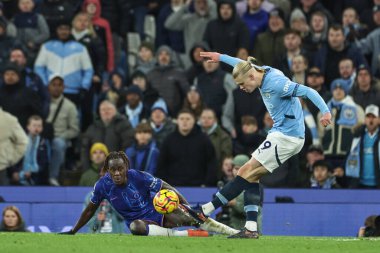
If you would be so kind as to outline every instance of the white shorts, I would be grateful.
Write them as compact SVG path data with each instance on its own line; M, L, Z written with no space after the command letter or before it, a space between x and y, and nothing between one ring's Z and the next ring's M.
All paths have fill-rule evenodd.
M290 136L285 135L280 132L272 132L274 133L269 133L266 139L252 154L253 157L262 164L265 169L272 173L276 169L287 160L294 155L300 152L304 144L304 139L296 137Z

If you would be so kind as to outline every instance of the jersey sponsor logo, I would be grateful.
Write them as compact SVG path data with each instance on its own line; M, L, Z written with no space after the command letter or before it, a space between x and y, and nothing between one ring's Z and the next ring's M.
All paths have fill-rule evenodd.
M285 84L284 88L283 89L284 92L288 92L290 85L290 81L287 81Z

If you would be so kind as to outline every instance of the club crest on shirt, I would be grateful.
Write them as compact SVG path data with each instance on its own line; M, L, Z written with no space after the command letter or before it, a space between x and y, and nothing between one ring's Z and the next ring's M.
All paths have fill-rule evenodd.
M269 92L264 92L263 95L265 98L269 99L271 97Z
M355 113L352 108L347 108L345 109L344 109L343 113L343 117L347 119L351 119L350 120L354 118L355 117Z

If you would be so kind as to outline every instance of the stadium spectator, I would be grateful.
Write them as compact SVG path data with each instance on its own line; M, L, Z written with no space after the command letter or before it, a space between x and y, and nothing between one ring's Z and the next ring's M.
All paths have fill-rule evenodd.
M89 168L89 160L88 155L91 147L94 143L99 142L103 143L107 146L110 151L120 150L124 150L131 145L133 141L134 131L131 125L128 120L117 112L115 105L110 102L106 100L101 103L99 107L100 115L100 119L95 120L93 124L89 126L89 127L83 135L82 137L81 156L81 161L84 168Z
M285 33L283 42L286 49L285 52L282 53L278 55L276 60L274 64L276 68L282 71L287 77L291 79L292 75L291 71L292 63L292 59L296 56L300 54L302 54L306 55L306 53L301 46L302 40L299 32L293 29L288 29Z
M343 168L345 157L349 151L349 146L353 138L353 130L364 122L364 112L362 108L354 102L350 96L348 96L348 82L342 79L337 79L332 82L331 87L332 99L327 104L333 116L331 127L325 128L319 124L319 134L326 158L330 162L334 168L338 167ZM320 114L318 114L318 123L319 121Z
M314 62L314 59L315 55L322 46L327 40L328 28L329 25L328 20L326 16L323 12L319 11L317 11L312 14L311 19L309 25L310 29L308 34L303 38L303 47L309 54L309 62Z
M371 61L371 74L379 77L380 75L380 68L379 70L380 60L379 58L380 52L380 2L379 5L376 5L373 10L374 12L374 17L376 17L377 23L377 27L364 38L359 41L357 39L356 43L356 47L357 45L361 50L363 54L372 54ZM355 65L358 66L360 65Z
M376 86L374 79L371 75L370 70L364 65L359 65L357 72L356 81L351 90L350 94L356 103L360 105L364 109L371 104L380 105L380 93Z
M194 79L199 75L204 72L203 64L203 60L200 56L200 52L209 51L209 48L207 44L203 42L202 42L194 44L189 53L189 57L191 61L191 65L190 67L186 69L186 74L188 81L191 85L194 83Z
M313 89L317 91L322 98L327 102L331 99L331 94L329 90L326 87L324 80L324 75L323 75L318 67L311 67L308 72L307 75L306 81L306 85ZM316 121L317 117L319 111L317 107L308 99L305 99L306 105L308 109L313 116Z
M343 11L342 16L343 14L342 20L342 24L344 29L344 33L348 41L352 42L356 39L360 39L364 37L365 37L368 32L367 27L362 25L359 21L359 17L357 11L352 7L348 7Z
M46 121L52 128L52 133L48 133L52 139L51 143L52 153L49 169L49 183L55 186L59 186L58 179L60 169L64 163L65 159L66 149L70 144L72 139L78 136L79 132L78 112L73 102L67 98L63 93L65 86L63 78L59 75L54 75L50 76L48 88L51 100L49 114Z
M200 128L195 123L195 117L190 111L185 110L178 112L177 122L178 126L175 132L168 135L160 148L160 153L157 170L157 176L161 178L170 184L178 186L215 186L216 182L216 175L217 165L214 147L213 146L208 136L201 132Z
M28 139L24 131L18 121L17 118L6 112L0 107L0 165L0 186L8 185L9 181L8 179L7 172L9 170L21 160L24 155L28 143Z
M348 81L349 81L349 90L351 90L356 78L356 70L353 61L349 58L344 58L339 61L339 70L340 78L344 79Z
M76 9L74 5L73 6L72 1L62 0L43 0L40 7L40 11L41 13L44 17L47 23L50 30L49 34L53 37L55 36L57 27L60 25L63 20L71 20L74 16Z
M186 2L183 0L171 0L170 3L165 4L160 10L156 21L157 25L156 30L156 43L155 43L157 47L164 45L168 45L170 47L176 52L181 54L185 53L184 35L183 31L171 31L165 27L165 23L167 19L171 14L176 12L180 10Z
M125 152L130 161L130 168L135 170L144 171L151 174L151 175L155 175L157 168L157 164L159 155L159 151L157 147L156 143L154 139L152 139L153 135L153 131L148 123L140 123L135 129L135 142L131 146L127 148Z
M269 14L261 8L262 4L263 4L263 0L248 0L247 3L247 9L245 13L243 14L241 18L248 28L250 36L249 45L249 50L253 50L255 40L258 35L266 30L268 26Z
M89 233L110 233L121 234L125 232L125 224L124 219L112 206L107 200L103 200L99 205L99 207L96 211L92 218L87 223ZM85 208L88 204L92 196L92 191L86 195L84 204ZM95 181L91 186L95 185ZM99 179L99 174L98 177Z
M223 173L223 175L220 181L218 181L218 183L219 185L219 182L223 182L224 185L230 181L234 178L233 171L232 172L233 166L232 161L233 157L229 156L227 158L226 156L223 160L221 169Z
M380 145L379 124L380 126L379 117L379 107L373 104L367 106L365 110L365 125L356 131L355 137L352 141L350 153L346 162L346 174L349 178L349 188L380 188Z
M174 12L166 19L165 23L165 27L170 30L175 31L183 31L184 35L185 53L188 54L195 43L201 42L203 38L204 32L209 21L216 18L216 5L214 1L210 0L194 0L188 1L178 11ZM187 60L183 63L186 68L190 66L190 59L185 59ZM194 5L194 13L190 12L190 6L193 1Z
M16 206L7 206L3 209L2 216L2 220L0 226L0 232L28 232L30 231L26 229L24 221L20 211L19 210Z
M269 13L268 30L258 35L255 43L253 55L264 65L273 66L276 56L285 52L285 48L283 40L285 33L285 18L284 14L282 10L278 8L276 8Z
M318 133L318 127L316 121L316 120L307 107L306 101L304 99L300 99L301 104L303 112L305 125L305 140L304 149L308 147L308 143L307 142L310 137L312 140L313 145L319 145L320 141ZM302 153L303 156L303 150L299 153ZM309 135L310 132L310 136Z
M17 29L14 24L5 17L3 12L4 8L3 2L0 2L0 22L4 22L6 26L6 31L7 36L12 37L16 37L17 31Z
M115 70L109 74L107 82L106 82L102 88L102 92L99 97L98 101L99 105L103 100L108 100L114 104L119 108L121 105L125 103L125 99L122 95L122 92L125 88L125 79L126 79L122 71Z
M366 9L361 12L360 13L360 21L367 25L368 29L371 31L375 30L380 24L380 10L379 6L380 4L380 0L373 0L373 2L369 4L369 5ZM362 3L361 6L363 6Z
M153 137L156 142L159 149L160 149L165 138L170 134L175 131L176 126L175 125L169 117L167 107L163 99L158 99L153 105L151 109L150 119L149 122L151 127L153 131Z
M13 18L13 22L17 29L17 34L16 38L24 45L28 48L28 55L30 59L35 59L36 56L41 44L47 40L50 36L48 24L46 22L45 18L34 10L35 4L33 0L18 0L18 7L20 12L16 14Z
M224 115L227 108L233 104L233 90L236 89L236 85L233 79L232 75L221 69L219 63L210 63L203 61L204 72L199 75L195 78L194 83L199 91L203 101L209 108L213 109L219 122L222 121L222 123L230 132L233 127L233 122L231 122L229 118Z
M122 94L125 98L126 103L122 105L120 109L119 110L120 114L126 117L130 123L133 128L135 128L141 121L146 120L149 116L149 109L143 103L143 96L142 92L139 87L135 85L131 85L126 89L122 92Z
M313 164L317 161L321 160L325 160L325 158L323 150L321 145L310 145L307 150L305 155L305 159L301 164L298 176L296 179L297 183L296 182L297 187L303 188L307 188L310 187L310 179L312 175L313 171Z
M222 0L217 2L217 6L218 18L209 22L204 33L203 39L209 46L211 50L215 51L219 51L230 55L237 56L238 52L242 49L248 49L250 46L250 37L248 28L246 25L236 13L235 3L231 0ZM228 65L222 65L223 70L229 70Z
M94 74L92 78L93 83L101 83L103 73L106 69L107 58L107 54L105 46L103 42L97 35L95 32L89 29L91 20L87 13L82 12L77 14L74 18L72 22L72 28L71 33L74 39L78 42L85 46L89 54L94 71Z
M7 24L4 20L0 18L0 46L2 49L0 52L0 72L4 72L4 67L8 61L10 52L11 49L17 46L21 45L19 41L18 42L16 38L8 36L7 33Z
M339 184L337 184L335 177L336 176L333 176L329 169L329 166L325 161L321 160L320 161L316 161L312 166L313 172L312 170L312 175L310 179L310 187L316 189L333 189L340 188Z
M196 88L198 87L194 85L190 87L190 88L186 95L186 97L184 100L183 108L181 109L187 109L189 110L195 115L197 123L199 121L201 114L203 110L206 106L200 94L199 89Z
M49 82L49 77L53 74L59 74L64 80L65 88L64 92L66 97L73 101L79 109L81 106L81 99L84 92L89 90L91 86L91 82L93 74L93 69L89 55L85 46L75 41L71 35L71 25L69 21L63 20L57 27L56 33L57 35L57 39L50 40L42 45L34 66L35 71L41 78L46 86Z
M86 168L82 168L86 171L82 174L79 182L79 186L92 186L99 180L101 168L104 166L104 162L106 158L109 153L107 146L102 143L98 142L92 145L89 153L90 157L90 167Z
M135 71L131 76L131 81L132 85L135 85L139 87L142 92L143 99L143 103L147 108L151 108L155 102L159 99L159 95L157 91L153 88L152 88L150 83L148 82L146 74L140 71Z
M22 185L46 185L48 180L50 158L51 156L51 148L50 141L46 138L44 138L41 134L43 130L43 121L41 117L36 115L32 115L28 120L27 128L28 138L28 143L22 164L22 168L18 175L12 175L18 177L18 183Z
M145 74L149 73L152 69L154 69L156 62L154 56L154 47L151 43L147 42L142 42L139 48L136 66L134 71L140 71L144 73Z
M147 75L148 80L152 85L153 88L157 90L159 94L165 101L168 107L169 113L172 116L176 115L182 106L182 102L188 89L188 83L184 72L175 66L173 57L173 53L171 49L166 46L161 46L157 51L156 55L157 59L157 64L155 68L150 71Z
M82 6L82 11L86 13L90 16L92 23L93 28L97 34L102 40L106 48L107 55L106 70L111 73L115 67L115 60L113 40L111 29L109 22L105 19L101 17L101 7L100 0L84 0Z
M259 134L264 135L262 136L267 136L270 130L273 126L274 122L269 113L267 112L269 111L265 111L264 114L263 118L262 116L263 127L262 128L258 128L260 129Z
M303 55L297 55L292 58L292 62L291 67L292 76L291 80L297 83L301 84L305 84L307 74L308 64L308 59Z
M10 62L12 62L18 66L21 72L22 78L25 86L38 93L38 95L42 104L42 116L47 117L49 110L49 95L47 87L43 83L40 77L34 72L32 68L28 67L28 61L26 51L21 47L16 47L11 50L10 55Z
M364 225L365 226L360 228L358 233L358 237L380 237L380 215L372 215L368 217L367 217L365 221Z
M208 135L213 145L215 150L215 154L218 168L221 168L224 159L232 155L232 140L228 133L218 124L217 118L215 112L210 108L203 109L200 117L199 124L203 132ZM223 174L223 170L217 169L217 176L218 180L222 178Z
M290 16L290 20L289 21L290 25L290 29L292 29L298 32L302 38L306 37L308 34L310 29L306 17L300 9L297 8L293 10Z
M2 79L3 84L0 88L0 106L6 111L17 117L22 127L25 129L28 118L33 115L38 115L42 116L42 106L39 99L38 94L34 91L28 88L24 85L19 67L15 63L10 63L5 66L4 71L2 75Z
M309 24L311 17L314 12L319 11L323 12L326 16L328 19L329 23L333 23L332 22L334 19L330 12L324 7L322 3L321 3L317 0L300 0L301 10L305 16Z
M343 27L339 25L332 25L328 31L328 43L322 46L315 56L315 64L321 71L324 74L326 83L329 84L335 79L339 77L339 61L343 58L350 58L354 62L354 66L358 66L362 64L367 64L365 59L363 55L359 49L353 44L346 46Z

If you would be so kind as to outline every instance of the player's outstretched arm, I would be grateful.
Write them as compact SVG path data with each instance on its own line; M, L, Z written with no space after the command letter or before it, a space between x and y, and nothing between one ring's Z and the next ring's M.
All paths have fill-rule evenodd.
M89 203L85 209L83 211L79 219L74 227L74 228L69 231L60 233L58 234L66 234L73 235L89 221L96 211L98 207L98 205L96 205L91 202L89 202Z
M225 54L221 54L217 52L200 52L200 56L206 59L207 62L215 63L220 61L230 65L233 67L237 64L242 61L241 59L233 57L230 56Z
M166 189L174 191L178 196L181 204L185 204L189 205L188 201L185 198L179 191L169 184L162 180L162 185L161 189Z
M311 100L314 104L314 105L318 107L322 114L322 116L320 120L320 123L325 127L330 124L331 124L331 114L329 109L322 97L320 96L318 92L313 89L303 85L299 85L297 89L296 87L296 92L295 96L300 97L306 97Z

